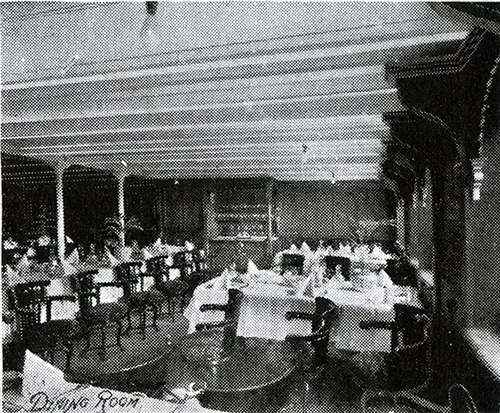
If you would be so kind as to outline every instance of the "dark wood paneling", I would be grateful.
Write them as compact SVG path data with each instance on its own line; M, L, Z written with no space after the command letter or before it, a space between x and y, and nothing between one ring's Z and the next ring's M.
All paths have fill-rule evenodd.
M329 182L277 182L276 197L279 243L281 248L288 248L291 242L297 242L301 240L315 240L346 239L352 236L348 223L348 216L356 221L365 220L383 220L395 217L395 208L394 197L377 181L355 181L351 182L340 182L333 184ZM395 235L395 229L384 227L373 232L372 239L393 242Z

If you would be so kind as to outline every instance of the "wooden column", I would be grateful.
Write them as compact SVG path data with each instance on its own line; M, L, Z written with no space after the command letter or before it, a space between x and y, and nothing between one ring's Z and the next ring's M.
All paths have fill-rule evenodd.
M64 192L63 177L65 169L67 165L64 163L58 163L54 166L56 174L56 199L57 229L57 243L58 259L62 262L65 258L65 245L66 241L65 236L64 205Z
M126 163L120 163L113 171L117 179L117 210L120 226L120 237L119 242L121 247L125 246L125 179L127 175L127 167Z

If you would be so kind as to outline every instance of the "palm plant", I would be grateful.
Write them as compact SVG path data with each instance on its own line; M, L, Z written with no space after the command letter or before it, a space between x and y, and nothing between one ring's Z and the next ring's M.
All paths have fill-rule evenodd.
M126 235L132 230L144 231L140 223L139 219L133 216L128 217L123 219L123 221L119 215L116 214L112 216L105 219L104 224L104 231L103 238L106 240L124 240ZM122 228L122 221L124 226Z

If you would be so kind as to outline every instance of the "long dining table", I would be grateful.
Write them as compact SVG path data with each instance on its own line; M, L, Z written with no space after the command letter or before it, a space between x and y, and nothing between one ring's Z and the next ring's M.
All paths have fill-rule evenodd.
M261 281L258 276L247 277L248 282L233 281L224 279L224 274L197 287L190 302L184 311L184 315L189 321L189 333L193 333L198 323L222 321L223 313L215 311L201 312L200 307L204 304L225 304L228 298L227 287L240 289L243 293L243 297L237 329L237 335L243 337L254 337L282 341L288 334L299 335L311 334L311 323L306 320L286 320L286 313L290 311L313 313L315 296L324 296L336 304L340 311L338 319L334 322L330 336L330 345L337 349L355 351L376 351L389 352L391 344L391 332L383 329L364 330L359 327L360 321L393 321L395 316L394 303L398 302L418 307L422 307L416 290L412 287L393 286L391 297L384 296L383 288L368 290L356 289L348 282L336 288L320 287L308 294L297 292L297 286L293 286L286 282L280 282L280 275L271 278L268 270Z

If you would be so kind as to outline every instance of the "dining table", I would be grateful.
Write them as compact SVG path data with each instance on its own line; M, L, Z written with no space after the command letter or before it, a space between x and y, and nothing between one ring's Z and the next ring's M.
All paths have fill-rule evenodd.
M306 320L287 320L286 313L292 311L314 313L315 297L322 296L332 301L338 308L338 317L333 323L330 335L330 347L343 350L356 351L374 351L391 352L391 332L384 329L363 330L359 327L360 321L393 321L395 316L394 303L403 303L421 308L422 305L418 297L418 291L412 287L391 286L390 295L385 287L364 289L354 287L351 282L345 282L333 287L327 283L310 289L306 292L300 291L299 284L303 283L307 277L290 281L285 279L279 274L261 270L260 274L248 275L235 274L231 277L226 274L215 278L197 287L184 313L189 322L189 333L194 333L197 324L221 321L224 313L213 311L199 311L202 304L225 304L228 298L227 287L241 289L243 296L237 330L237 336L261 338L283 341L287 335L311 335L311 322Z

